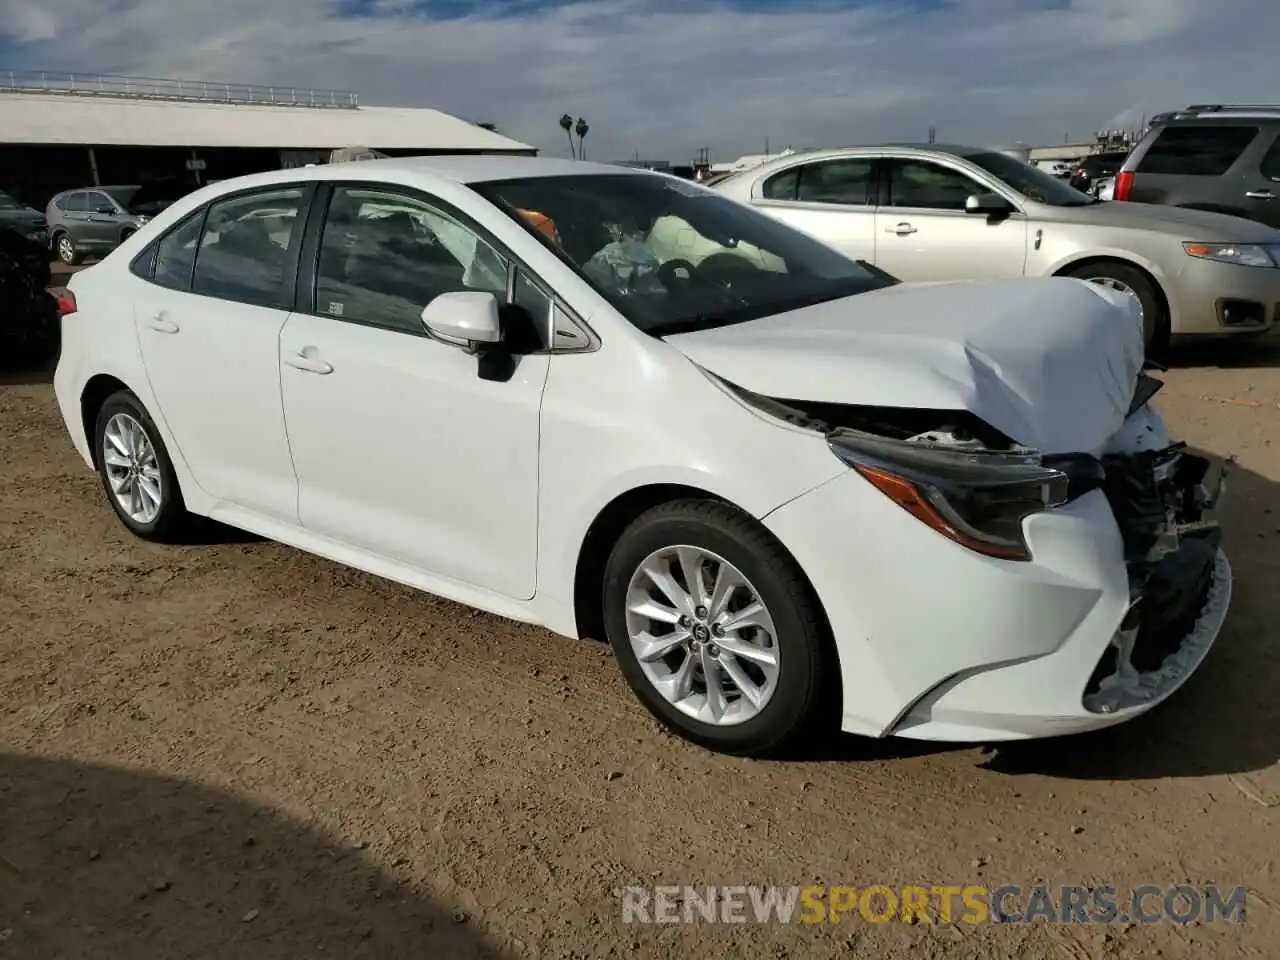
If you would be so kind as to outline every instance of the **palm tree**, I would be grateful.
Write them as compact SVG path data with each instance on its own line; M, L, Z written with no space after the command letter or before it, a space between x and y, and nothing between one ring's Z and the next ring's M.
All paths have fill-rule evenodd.
M569 139L571 150L571 154L576 160L576 154L574 150L574 145L572 133L573 127L573 118L567 113L560 118L559 125L565 132Z
M585 148L584 139L589 130L589 126L580 116L576 123L575 130L579 139L579 146L578 155L579 159L585 159Z

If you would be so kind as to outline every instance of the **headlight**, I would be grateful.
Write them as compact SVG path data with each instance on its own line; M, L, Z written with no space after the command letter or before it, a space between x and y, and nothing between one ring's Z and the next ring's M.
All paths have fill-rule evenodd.
M1021 529L1026 517L1067 501L1069 480L1065 473L1044 466L1037 455L977 452L888 439L844 429L832 435L828 443L834 453L898 505L943 536L974 551L999 559L1024 561L1032 559Z
M1280 264L1280 244L1248 244L1184 242L1183 246L1186 253L1191 256L1212 261L1259 267L1274 267Z

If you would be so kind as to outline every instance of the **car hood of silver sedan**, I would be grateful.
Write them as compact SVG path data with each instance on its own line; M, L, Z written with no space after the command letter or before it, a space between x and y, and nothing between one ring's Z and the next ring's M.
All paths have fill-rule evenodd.
M781 400L938 410L967 410L1015 441L1044 453L1098 453L1125 421L1144 359L1140 314L1129 297L1082 281L1058 278L904 284L738 324L668 336L665 341L712 374L749 391Z
M1097 203L1076 207L1058 207L1038 205L1032 219L1036 221L1053 220L1064 223L1116 228L1154 231L1178 236L1181 240L1204 241L1230 241L1254 243L1280 243L1280 231L1253 220L1207 211L1193 210L1180 207L1119 201L1101 201Z

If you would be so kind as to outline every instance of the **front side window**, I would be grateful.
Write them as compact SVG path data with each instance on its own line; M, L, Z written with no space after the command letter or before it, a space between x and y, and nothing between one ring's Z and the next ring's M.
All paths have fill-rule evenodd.
M1065 207L1089 205L1099 201L1071 187L1066 183L1042 170L1007 155L996 152L983 152L964 156L967 160L993 176L1017 193L1033 201L1053 206Z
M962 172L932 162L904 159L896 159L888 162L889 174L889 207L963 211L969 196L990 191Z
M1280 181L1280 135L1278 135L1261 161L1260 170L1262 176L1274 181Z
M424 307L441 293L463 291L491 292L505 301L507 262L489 243L445 212L420 199L390 191L338 185L334 189L323 229L316 283L316 311L324 315L418 333L422 332L421 314Z
M1149 174L1163 174L1193 176L1220 176L1226 173L1256 137L1259 129L1255 126L1204 124L1163 127L1138 164L1135 172Z
M212 204L209 208L195 263L192 291L199 294L287 310L286 273L291 245L298 242L299 211L304 193L300 186L229 197Z
M797 197L799 201L859 206L868 204L872 181L873 161L869 159L837 159L810 164L801 168Z
M95 191L86 195L89 211L99 213L116 212L116 205L112 202L111 198L104 193Z
M799 231L715 192L676 178L647 172L525 178L472 184L472 188L525 228L578 273L637 327L654 335L723 326L859 293L891 283Z

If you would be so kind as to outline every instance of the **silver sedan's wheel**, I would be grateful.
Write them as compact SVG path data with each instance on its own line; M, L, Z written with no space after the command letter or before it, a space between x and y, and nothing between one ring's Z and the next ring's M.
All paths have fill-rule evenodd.
M777 687L781 657L773 618L755 587L739 569L720 556L702 547L679 545L658 549L643 560L632 576L626 592L626 626L632 649L646 678L668 703L687 717L715 726L732 726L750 720L768 705Z
M163 477L155 447L143 426L133 416L120 411L109 418L103 432L103 467L111 493L120 509L137 524L148 525L155 521L163 505L164 489Z
M1143 303L1136 290L1120 279L1108 276L1098 276L1094 277L1084 277L1087 281L1116 291L1132 297L1137 303L1139 316L1143 316Z

